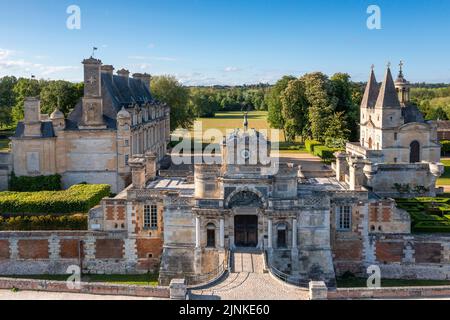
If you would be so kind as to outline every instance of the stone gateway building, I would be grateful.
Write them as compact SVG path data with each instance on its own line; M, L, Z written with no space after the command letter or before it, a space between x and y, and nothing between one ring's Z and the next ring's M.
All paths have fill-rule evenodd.
M110 184L113 192L122 191L131 181L131 173L128 161L135 154L142 154L150 150L159 161L165 156L167 144L170 140L170 108L154 99L150 92L150 75L137 73L131 78L128 71L123 69L113 75L114 68L109 65L102 65L102 61L92 58L83 60L84 70L84 96L67 118L57 109L49 116L40 114L40 101L34 97L25 100L24 110L25 118L18 125L12 141L12 170L19 176L27 176L61 174L64 187L82 182Z
M139 105L125 111L117 104L117 139L125 139L122 132L130 139L128 167L131 172L131 184L113 198L106 198L89 213L89 230L82 233L47 232L31 235L40 239L40 257L27 251L27 234L0 235L0 272L15 274L44 270L60 274L68 264L79 263L86 273L143 273L159 270L159 282L166 286L173 278L185 278L190 286L217 280L226 269L236 268L238 256L242 265L254 263L254 256L264 262L263 269L281 280L303 287L311 280L323 280L330 286L334 286L336 277L348 272L367 277L367 267L375 265L380 268L383 278L450 279L450 236L443 234L412 234L410 215L397 207L392 197L436 194L435 181L442 171L435 127L423 119L416 107L409 103L409 87L401 71L395 84L388 68L382 85L377 84L372 70L361 107L361 142L348 144L346 152L336 154L332 175L312 173L290 163L279 163L270 142L258 131L249 129L245 120L243 130L237 130L223 139L220 153L214 154L214 161L202 161L189 170L174 167L169 170L158 170L158 158L163 154L155 155L152 142L135 143L139 130L165 118L138 116ZM98 106L107 105L111 100L98 101L88 85L87 98L64 123L70 137L109 129L108 116L101 118L94 112ZM28 141L37 141L35 151L51 149L53 141L44 144L47 128L58 128L55 123L35 125L32 111L25 119L23 133L13 143L25 145L29 135L41 135ZM39 153L39 157L22 160L24 168L38 168L35 161L47 153ZM69 240L74 244L70 261L65 248ZM90 59L86 65L97 66L98 62ZM110 77L110 73L104 73L101 79ZM113 81L125 81L125 77ZM36 101L28 101L32 107Z

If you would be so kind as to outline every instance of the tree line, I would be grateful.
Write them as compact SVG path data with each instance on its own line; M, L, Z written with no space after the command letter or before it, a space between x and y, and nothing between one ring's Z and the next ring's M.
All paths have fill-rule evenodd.
M424 115L427 120L450 120L450 86L446 85L434 86L427 85L429 86L422 85L422 87L414 86L411 89L411 98L412 102L416 104Z

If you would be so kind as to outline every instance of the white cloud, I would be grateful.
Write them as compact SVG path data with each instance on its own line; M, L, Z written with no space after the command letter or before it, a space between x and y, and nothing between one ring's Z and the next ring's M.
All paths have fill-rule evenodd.
M37 63L17 57L16 51L5 49L0 49L0 70L13 74L22 75L32 73L39 77L47 76L53 74L71 70L75 70L81 68L78 66L62 66L46 65L41 63ZM34 59L44 59L46 56L35 56Z
M229 66L225 68L224 71L227 72L234 72L241 71L241 69L237 67L235 67Z
M130 59L137 60L148 60L165 61L176 61L177 59L172 57L158 56L144 56L135 55L127 57Z

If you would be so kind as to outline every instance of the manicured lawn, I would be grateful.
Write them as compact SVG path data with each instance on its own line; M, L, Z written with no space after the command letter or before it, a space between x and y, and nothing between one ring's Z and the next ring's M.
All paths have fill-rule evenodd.
M196 121L200 121L202 125L202 131L204 132L209 129L217 129L221 131L224 136L227 132L227 130L233 130L237 128L243 129L244 113L242 112L232 111L234 112L224 112L216 113L215 117L211 118L200 118ZM269 138L271 133L271 129L267 121L267 111L250 111L248 113L248 117L249 129L253 128L260 131L263 130L268 130L262 133L269 135ZM284 141L284 137L282 132L280 131L279 141ZM195 130L191 130L191 134L193 134ZM270 139L274 141L274 139Z
M381 279L381 287L394 287L417 286L435 286L450 285L450 280L419 280L413 279L415 280L393 279ZM352 277L350 278L337 278L337 287L340 288L363 287L367 287L367 279L363 278Z
M158 286L158 274L150 274L128 275L99 275L82 275L82 282L95 282L117 284L133 285ZM61 281L66 281L70 275L16 275L12 276L2 276L4 277L26 279L48 280Z
M444 164L445 168L443 175L437 180L437 185L441 185L439 186L446 185L450 185L450 160L442 160L440 161Z

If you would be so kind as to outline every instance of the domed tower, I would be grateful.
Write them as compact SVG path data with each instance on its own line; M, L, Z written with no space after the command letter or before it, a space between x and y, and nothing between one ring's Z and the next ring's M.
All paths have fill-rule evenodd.
M403 61L400 61L399 67L400 67L398 76L395 82L395 86L398 96L399 101L402 105L408 103L410 98L410 82L405 79L403 73Z
M123 179L123 183L122 188L127 186L130 182L130 170L128 162L131 157L131 116L129 112L123 107L117 114L117 140L118 152L118 165L119 173Z

